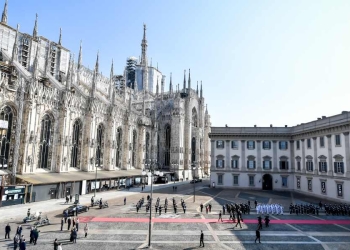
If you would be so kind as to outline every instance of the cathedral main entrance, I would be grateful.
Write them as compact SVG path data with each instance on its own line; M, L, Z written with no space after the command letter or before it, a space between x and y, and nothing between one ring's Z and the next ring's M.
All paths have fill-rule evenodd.
M269 174L265 174L264 176L263 174L262 183L262 189L265 190L272 190L273 186L273 180L271 175Z

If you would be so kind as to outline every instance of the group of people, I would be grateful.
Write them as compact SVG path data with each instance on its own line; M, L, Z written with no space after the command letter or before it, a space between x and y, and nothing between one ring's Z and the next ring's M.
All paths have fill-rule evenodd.
M136 210L138 214L139 208L140 210L144 202L144 198L143 197L137 202L136 206Z
M350 205L346 204L324 204L324 207L326 215L333 215L340 216L338 215L346 216L346 215L350 216Z
M279 215L283 215L283 211L284 209L282 205L278 204L258 204L256 207L257 214L270 214Z
M211 203L210 203L205 206L206 210L206 214L209 214L207 213L212 211L211 210L212 207ZM204 205L202 203L200 204L201 214L203 211Z
M319 215L319 213L320 207L316 205L308 204L293 204L291 203L289 207L290 214L297 214L295 215L302 214L310 214Z
M16 233L13 240L14 249L17 250L15 249L19 248L19 250L25 250L26 248L26 241L23 234L22 233L23 230L22 225L19 225L16 230ZM32 244L36 245L37 241L39 237L39 232L40 232L35 226L30 228L30 244ZM11 227L8 223L5 227L5 239L10 239Z

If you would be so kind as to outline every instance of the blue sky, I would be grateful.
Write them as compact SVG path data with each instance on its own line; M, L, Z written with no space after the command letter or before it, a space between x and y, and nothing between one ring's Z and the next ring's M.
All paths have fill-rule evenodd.
M183 84L183 69L191 68L192 84L202 80L204 93L210 114L213 126L268 126L272 124L276 126L293 125L314 120L323 115L332 116L350 108L350 1L323 1L319 0L295 1L276 1L190 0L119 1L115 0L54 0L9 0L8 13L8 24L14 27L19 23L21 32L32 33L36 12L39 16L38 34L52 40L58 40L59 28L63 29L62 44L74 53L77 60L80 40L83 40L83 64L92 68L95 62L97 50L100 50L100 67L104 74L109 76L111 60L114 59L114 72L121 73L127 57L140 55L143 23L147 23L148 56L169 79L169 73L173 72L173 82ZM5 0L0 0L2 7Z

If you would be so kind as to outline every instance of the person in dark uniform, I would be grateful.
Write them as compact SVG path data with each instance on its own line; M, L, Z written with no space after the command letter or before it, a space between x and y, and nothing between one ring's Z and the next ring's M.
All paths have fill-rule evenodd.
M270 221L269 216L265 216L264 222L265 220L265 226L268 227L269 227L269 223Z
M69 198L70 202L72 202L72 196L71 194Z
M62 217L61 222L61 231L63 231L64 219Z
M202 230L201 229L200 242L200 247L204 247L204 235Z
M255 207L256 209L257 206L257 200L254 201Z
M124 205L126 205L126 197L124 197Z
M14 250L18 250L16 249L19 247L20 239L19 241L19 237L17 234L14 238Z
M201 212L202 214L203 208L203 204L201 202L200 206Z
M220 210L219 215L218 221L222 220L220 221L223 222L222 217L221 211Z
M256 231L256 235L255 244L258 239L260 244L261 243L260 240L260 232L258 228Z
M8 239L6 238L10 239L10 236L11 228L9 224L7 224L5 228L5 239Z
M72 221L70 216L68 219L68 223L67 221L68 225L68 229L66 230L70 230L71 223Z
M94 205L94 196L92 196L91 201L91 207L95 206Z
M54 241L54 250L58 250L58 244L57 237Z
M260 215L258 218L258 230L262 229L262 218Z
M242 228L241 224L241 220L240 216L237 216L237 222L235 227L237 227L238 223L240 226L240 228Z
M21 243L20 241L19 248L20 246L20 250L26 250L26 242L24 238Z

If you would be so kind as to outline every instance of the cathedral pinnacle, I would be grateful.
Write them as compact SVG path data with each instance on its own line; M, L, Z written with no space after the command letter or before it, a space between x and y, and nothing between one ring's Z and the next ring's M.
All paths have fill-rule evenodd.
M17 57L18 49L18 44L17 39L18 41L19 24L17 24L16 34L15 36L15 40L12 52L11 62L13 63L14 60L18 58L15 57Z
M147 48L146 31L146 24L144 24L143 40L142 41L141 45L142 49L141 60L141 65L146 66L147 66Z
M38 23L38 14L36 14L36 18L34 27L33 32L33 38L37 38L38 32L37 21Z
M112 58L111 70L110 73L110 79L112 82L113 79L114 71L113 67L114 69L114 63Z
M39 63L39 53L40 47L38 42L37 46L34 60L33 69L33 77L35 81L38 77Z
M199 94L198 87L198 82L197 80L197 85L196 92L197 96Z
M171 95L173 92L172 79L172 73L170 73L170 78L169 91Z
M78 58L78 70L81 68L82 64L82 39L80 42L80 46Z
M189 74L188 78L189 76L188 81L188 93L190 93L191 89L191 81L190 68L189 70Z
M7 24L7 9L8 1L6 0L5 2L3 11L2 16L1 22L5 24Z
M186 90L186 70L184 70L184 76L183 89L184 93Z
M58 44L61 45L62 41L62 30L60 27L60 31Z
M114 84L113 77L114 73L113 66L114 68L113 63L113 58L112 61L110 75L110 83L108 91L109 95L109 97L113 100L112 96L113 92L113 88Z
M159 94L159 76L157 76L157 80L156 89L156 96L160 95Z
M202 82L201 80L200 94L200 98L204 97L203 96Z
M99 72L99 52L98 50L97 55L95 67L95 73L98 74Z

